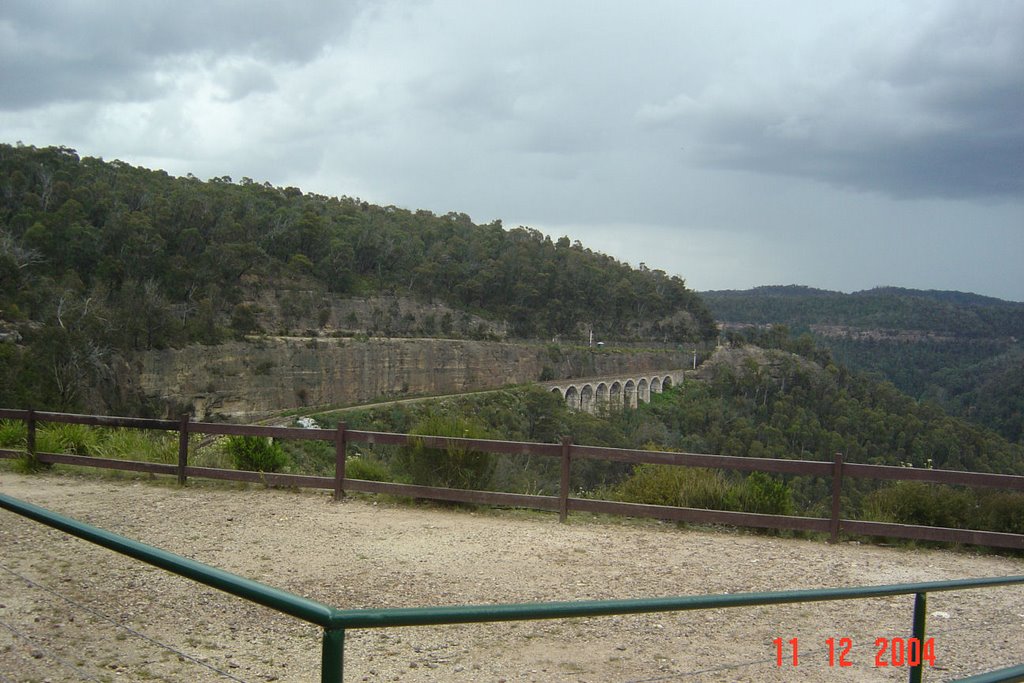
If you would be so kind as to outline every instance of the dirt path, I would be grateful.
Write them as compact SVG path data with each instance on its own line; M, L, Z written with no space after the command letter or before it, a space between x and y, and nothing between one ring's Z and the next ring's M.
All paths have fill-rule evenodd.
M336 505L326 493L225 488L195 483L182 490L163 483L53 475L27 477L0 470L0 491L123 535L340 607L399 606L621 598L864 585L1024 573L1024 560L964 553L821 542L679 528L670 524L598 521L579 514L562 526L555 515L502 511L465 511L349 500ZM875 668L875 638L905 637L909 631L912 597L852 602L504 624L352 631L346 637L345 681L903 681L907 674L904 667ZM319 681L320 630L149 567L0 510L0 681ZM938 665L924 679L945 680L1024 661L1024 591L1020 587L929 595L929 635L934 637ZM850 668L829 667L825 638L851 638ZM799 666L776 667L775 639L799 638Z

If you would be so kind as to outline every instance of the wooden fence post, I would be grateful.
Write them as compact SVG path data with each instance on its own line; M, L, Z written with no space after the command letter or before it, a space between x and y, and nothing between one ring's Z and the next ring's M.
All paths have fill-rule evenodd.
M344 488L346 464L346 424L339 421L335 435L335 470L334 493L334 501L340 501L345 495Z
M36 454L36 423L35 412L33 408L29 408L27 412L27 421L26 450L30 456L31 460L35 460Z
M837 452L834 456L832 479L832 500L830 522L830 543L837 543L839 538L841 510L841 498L843 474L843 458L842 453Z
M570 482L571 448L572 441L571 437L564 436L561 440L561 447L562 447L561 460L560 496L559 500L560 522L564 524L567 520L568 508L568 501L570 490Z
M188 460L189 432L189 425L190 417L188 413L185 413L180 416L179 435L178 463L177 470L177 478L179 486L185 486L187 478L186 471Z

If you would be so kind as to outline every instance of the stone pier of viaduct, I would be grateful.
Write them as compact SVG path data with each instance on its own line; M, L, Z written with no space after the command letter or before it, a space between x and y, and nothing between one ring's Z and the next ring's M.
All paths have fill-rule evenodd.
M652 394L660 393L666 388L683 381L683 370L648 372L636 376L583 378L539 383L540 385L559 395L571 409L580 410L590 413L596 413L602 405L611 408L636 408L639 402L649 402Z

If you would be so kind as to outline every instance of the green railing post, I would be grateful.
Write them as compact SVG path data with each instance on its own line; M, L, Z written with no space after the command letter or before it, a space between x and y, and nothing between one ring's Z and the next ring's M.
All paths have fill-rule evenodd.
M570 490L571 456L571 446L572 442L571 437L565 436L561 438L561 468L560 485L559 508L559 519L561 523L567 522L568 508L568 501Z
M912 638L916 639L919 644L919 650L920 656L916 665L913 665L910 670L908 679L909 683L921 683L923 674L925 639L926 615L926 592L915 593L913 620Z
M344 486L346 463L346 423L339 421L335 435L335 466L334 499L336 501L341 500L344 496Z
M343 663L344 629L334 629L324 628L321 673L321 683L341 683L343 679Z
M178 463L177 468L177 481L179 486L185 486L187 480L186 469L188 461L189 423L190 417L188 413L185 413L180 416L179 433Z

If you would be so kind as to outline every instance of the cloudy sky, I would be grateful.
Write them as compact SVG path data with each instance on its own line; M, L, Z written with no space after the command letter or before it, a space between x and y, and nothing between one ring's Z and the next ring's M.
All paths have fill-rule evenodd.
M69 146L81 153L204 178L227 175L413 209L466 212L476 221L532 226L557 238L563 234L625 261L675 273L699 290L795 283L847 292L882 285L970 291L1024 302L1024 2L1017 0L900 2L896 0L761 1L403 0L392 2L192 0L4 0L0 5L0 142Z

